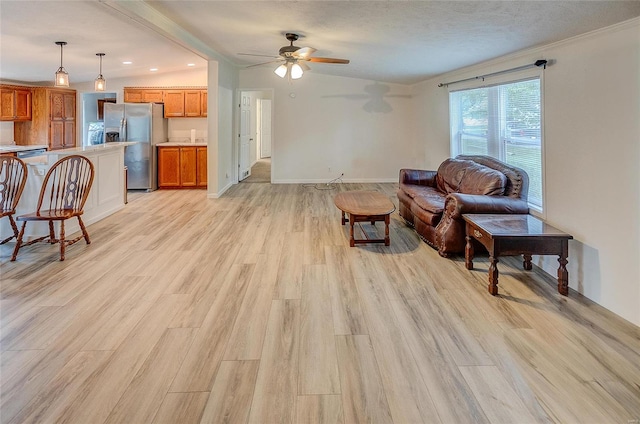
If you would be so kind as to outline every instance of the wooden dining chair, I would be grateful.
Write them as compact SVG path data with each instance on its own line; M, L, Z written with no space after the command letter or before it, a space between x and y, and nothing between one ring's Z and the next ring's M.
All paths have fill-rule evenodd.
M42 241L52 244L60 243L60 261L65 260L65 248L84 238L87 244L90 244L89 236L81 217L85 203L91 188L94 177L94 166L86 157L78 155L70 155L59 160L50 168L45 177L40 193L36 211L32 213L18 216L16 219L23 222L16 243L11 261L15 261L20 248L29 245ZM22 243L26 225L30 221L49 221L49 235L41 237ZM73 240L66 240L64 224L66 220L77 216L82 234ZM60 221L59 238L55 238L54 221Z
M1 241L0 245L6 243L13 238L18 238L18 229L13 216L25 186L28 174L26 164L21 160L13 156L5 155L0 155L0 218L4 217L8 217L14 234Z

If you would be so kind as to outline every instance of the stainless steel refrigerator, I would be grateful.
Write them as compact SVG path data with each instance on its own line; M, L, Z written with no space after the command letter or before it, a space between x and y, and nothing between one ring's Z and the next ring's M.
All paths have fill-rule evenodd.
M168 125L163 112L163 104L153 103L125 103L119 104L105 103L104 108L104 143L123 141L138 143L125 147L125 165L128 169L127 178L127 189L145 189L149 191L157 189L157 159L156 144L167 141Z

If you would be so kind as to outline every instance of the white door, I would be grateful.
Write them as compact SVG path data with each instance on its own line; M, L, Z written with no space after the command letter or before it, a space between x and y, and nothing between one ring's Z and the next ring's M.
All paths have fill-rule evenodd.
M250 134L251 112L250 97L241 92L240 115L240 130L239 139L240 147L239 152L240 156L239 161L239 181L243 180L249 176L251 172L250 153Z
M261 99L260 118L260 127L259 131L260 135L260 157L263 158L271 157L271 109L272 103L270 99Z

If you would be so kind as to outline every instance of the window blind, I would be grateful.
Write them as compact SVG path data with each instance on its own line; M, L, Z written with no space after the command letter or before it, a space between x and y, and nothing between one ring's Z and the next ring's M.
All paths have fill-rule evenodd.
M529 202L532 207L541 211L543 206L542 161L542 131L540 78L450 92L450 109L451 149L454 156L459 154L480 155L488 155L514 166L524 169L530 177Z

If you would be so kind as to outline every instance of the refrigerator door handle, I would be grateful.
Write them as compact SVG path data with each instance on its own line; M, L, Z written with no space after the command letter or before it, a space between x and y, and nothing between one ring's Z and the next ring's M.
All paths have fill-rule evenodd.
M123 117L121 120L120 137L120 141L126 141L127 139L127 127L126 118Z

